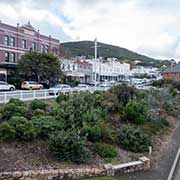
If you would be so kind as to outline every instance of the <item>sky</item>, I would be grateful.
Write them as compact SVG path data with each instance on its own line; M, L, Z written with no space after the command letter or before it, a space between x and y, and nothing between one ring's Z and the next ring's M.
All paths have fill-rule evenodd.
M93 40L97 37L98 41L126 48L151 57L159 59L172 59L180 60L180 0L0 0L0 20L5 23L13 25L20 23L20 25L25 24L30 20L31 24L38 30L39 29L41 33L52 36L59 39L62 42L85 40Z

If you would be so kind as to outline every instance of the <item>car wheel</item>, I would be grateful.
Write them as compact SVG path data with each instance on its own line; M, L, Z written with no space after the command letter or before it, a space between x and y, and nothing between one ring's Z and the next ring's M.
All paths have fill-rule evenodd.
M32 90L32 87L30 87L29 90Z
M42 89L41 85L39 89L42 90L43 88Z
M8 90L12 91L16 90L12 87Z

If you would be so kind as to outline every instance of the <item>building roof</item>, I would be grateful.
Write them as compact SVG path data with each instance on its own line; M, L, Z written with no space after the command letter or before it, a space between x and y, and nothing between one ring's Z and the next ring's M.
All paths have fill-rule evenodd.
M23 28L34 31L36 30L31 24L29 20L28 23L21 26Z
M167 73L180 73L180 63L178 63L178 64L171 68L168 68L163 71L162 74Z

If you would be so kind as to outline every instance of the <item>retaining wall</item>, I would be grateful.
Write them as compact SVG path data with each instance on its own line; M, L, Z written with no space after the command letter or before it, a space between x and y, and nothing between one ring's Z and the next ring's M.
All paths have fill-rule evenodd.
M48 170L43 170L25 171L5 172L1 172L0 175L0 180L64 180L68 179L66 180L80 179L94 177L113 176L114 176L115 172L118 171L124 173L142 170L146 170L150 168L150 161L149 159L145 157L141 157L138 161L127 163L116 165L114 166L110 164L107 164L101 167L96 168L92 168L72 169L68 169Z

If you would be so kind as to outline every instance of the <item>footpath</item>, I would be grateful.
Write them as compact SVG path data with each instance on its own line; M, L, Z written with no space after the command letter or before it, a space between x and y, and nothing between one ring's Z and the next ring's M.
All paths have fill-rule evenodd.
M162 154L161 158L158 160L158 164L156 169L148 170L150 171L140 172L135 172L123 175L118 175L116 176L117 180L167 180L169 173L177 152L180 145L180 124L178 124L178 127L174 133L167 147ZM179 177L177 180L180 180L180 176ZM180 173L178 174L180 175ZM180 167L179 168L180 170Z

